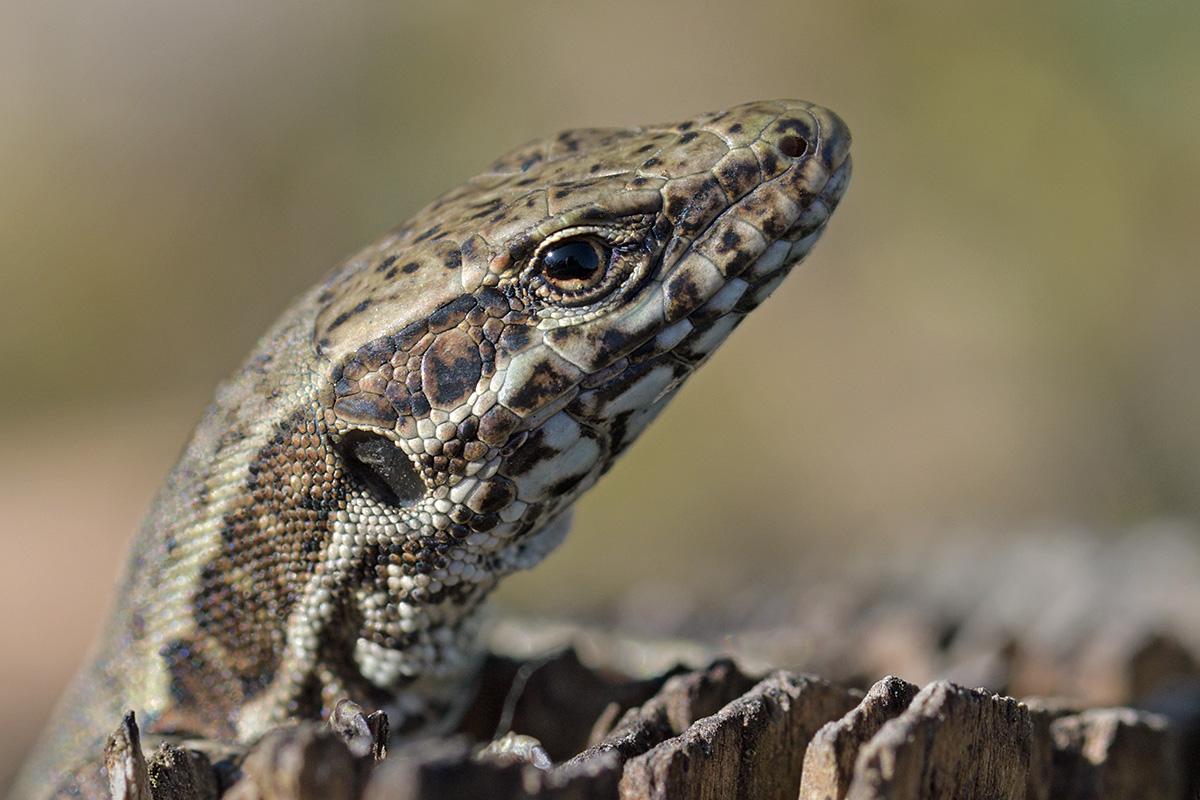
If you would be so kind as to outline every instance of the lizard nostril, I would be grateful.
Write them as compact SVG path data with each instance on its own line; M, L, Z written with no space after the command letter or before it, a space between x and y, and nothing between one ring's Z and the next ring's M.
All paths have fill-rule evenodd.
M797 135L789 134L780 138L778 142L778 149L786 156L790 158L796 158L802 155L808 150L809 146L808 141Z

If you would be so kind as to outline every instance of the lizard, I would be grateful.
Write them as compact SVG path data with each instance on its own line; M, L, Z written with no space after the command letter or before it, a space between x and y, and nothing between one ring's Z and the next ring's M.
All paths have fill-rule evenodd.
M411 738L447 729L471 697L482 601L503 576L535 565L564 539L574 502L605 473L716 348L812 248L850 180L849 131L834 113L806 102L782 100L746 104L672 123L633 128L569 130L518 148L342 263L289 307L217 394L134 537L113 612L90 659L67 692L16 783L13 799L106 795L100 752L106 736L129 709L149 733L244 744L294 720L322 718L342 698L386 711L394 734Z

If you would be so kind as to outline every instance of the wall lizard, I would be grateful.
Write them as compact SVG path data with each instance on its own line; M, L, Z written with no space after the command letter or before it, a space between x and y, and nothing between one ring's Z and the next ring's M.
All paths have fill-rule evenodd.
M810 250L849 183L849 131L833 113L806 102L751 103L677 123L638 128L573 130L520 147L345 262L291 306L217 395L134 539L115 609L89 665L78 676L14 788L13 798L108 795L99 759L103 742L129 708L146 731L243 744L288 721L325 716L341 697L388 712L393 731L404 737L443 730L469 698L480 603L503 576L534 565L564 538L573 504L653 420L685 380Z

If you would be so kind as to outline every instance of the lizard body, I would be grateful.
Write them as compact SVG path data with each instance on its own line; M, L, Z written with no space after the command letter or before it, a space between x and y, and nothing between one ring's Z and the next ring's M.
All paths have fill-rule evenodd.
M137 534L113 615L90 665L80 674L17 785L15 797L104 796L97 758L105 737L129 708L148 732L244 743L285 722L324 715L340 697L385 710L402 736L438 730L469 700L478 605L503 575L534 565L563 539L573 502L604 473L734 327L808 253L849 181L849 134L837 116L805 102L753 103L670 125L568 132L519 148L344 263L292 305L218 394Z

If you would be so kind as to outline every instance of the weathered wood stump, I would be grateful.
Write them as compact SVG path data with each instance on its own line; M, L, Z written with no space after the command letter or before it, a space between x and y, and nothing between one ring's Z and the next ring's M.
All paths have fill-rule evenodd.
M384 754L364 725L306 725L271 733L246 754L211 765L207 756L163 745L146 766L128 720L116 737L110 758L114 795L123 800L227 797L239 800L334 797L349 800L447 800L482 797L519 800L666 800L743 797L785 800L917 800L1088 798L1185 798L1185 733L1161 715L1126 708L1074 710L1039 700L1024 702L939 680L921 688L890 676L865 692L781 670L755 680L724 658L704 667L637 681L586 668L570 650L531 663L493 657L486 666L484 688L457 736L421 742ZM542 765L524 755L508 757L481 748L489 737L469 734L502 721L523 737L533 737L554 755Z
M124 725L112 742L110 778L120 798L271 800L312 797L374 800L548 798L565 800L734 797L827 800L883 798L1192 799L1200 790L1200 538L1193 529L1159 525L1115 547L1070 532L974 542L881 558L874 568L813 573L764 598L681 614L680 626L633 639L622 619L602 619L595 629L504 619L495 628L477 699L454 736L385 749L381 721L354 707L336 712L331 726L314 724L273 732L247 754L165 747L143 760L134 729ZM632 611L633 622L654 617L651 607ZM885 676L892 671L923 685Z

